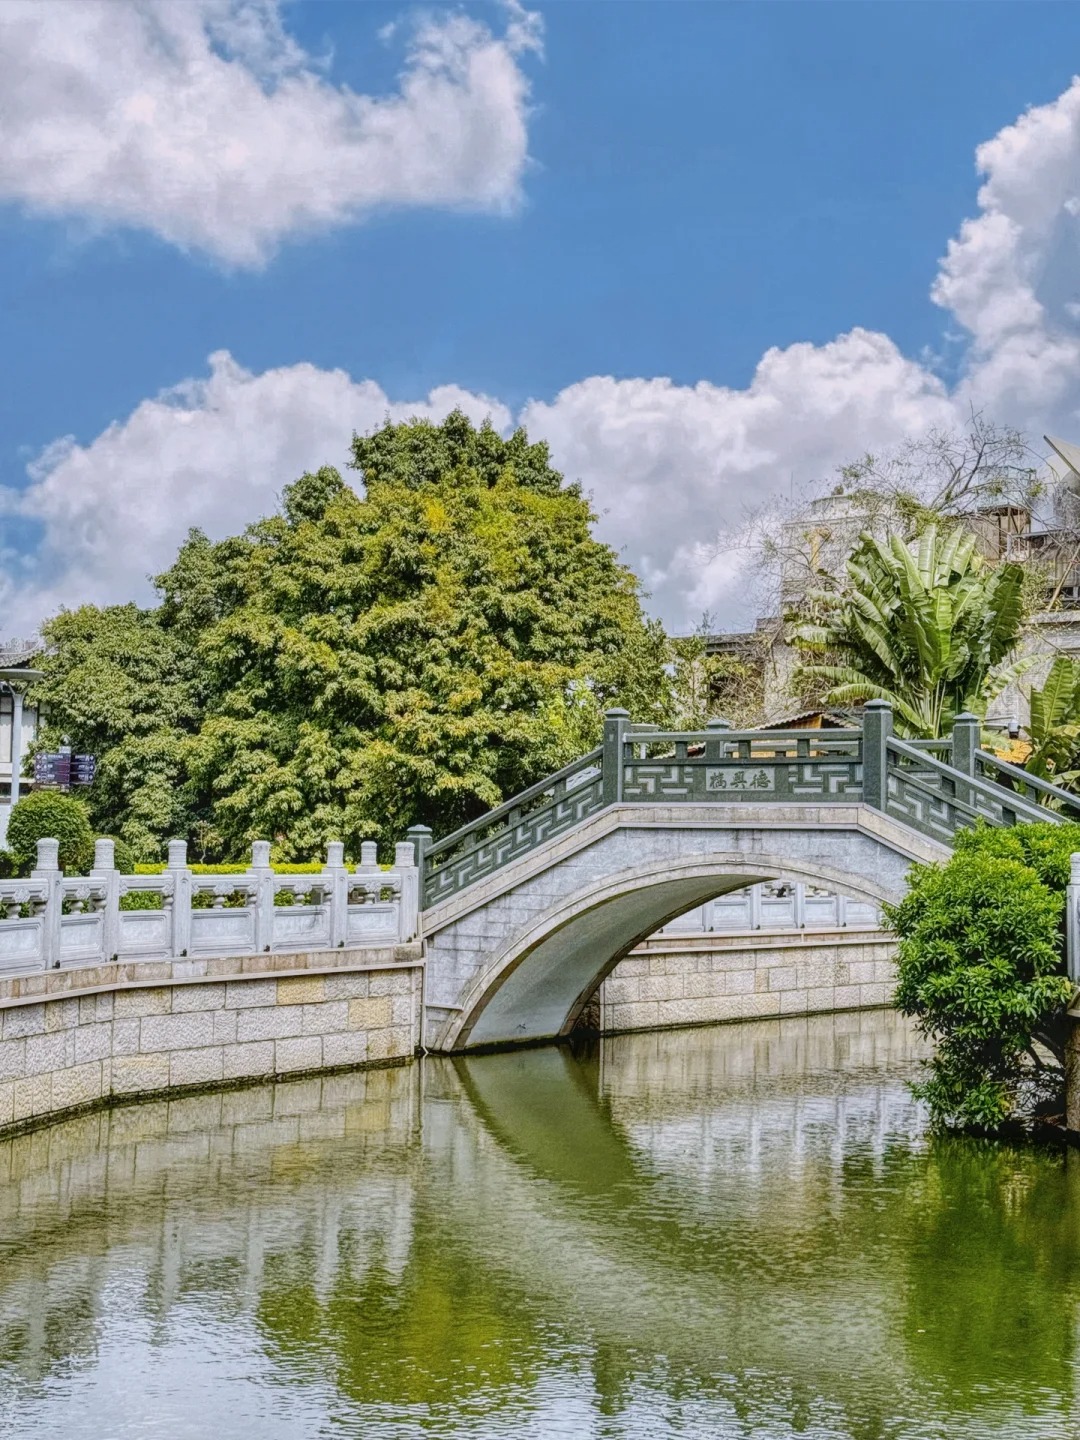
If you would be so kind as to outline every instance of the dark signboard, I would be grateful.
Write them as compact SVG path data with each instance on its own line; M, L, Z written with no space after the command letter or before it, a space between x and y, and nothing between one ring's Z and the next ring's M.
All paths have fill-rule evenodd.
M89 754L73 754L65 748L58 752L41 752L34 757L34 781L37 786L45 788L67 788L71 786L84 786L92 784L96 773L96 756Z
M96 756L89 754L76 754L71 757L71 784L76 785L89 785L93 782L96 771Z
M68 787L71 782L71 755L47 752L40 752L34 758L34 782L40 787Z

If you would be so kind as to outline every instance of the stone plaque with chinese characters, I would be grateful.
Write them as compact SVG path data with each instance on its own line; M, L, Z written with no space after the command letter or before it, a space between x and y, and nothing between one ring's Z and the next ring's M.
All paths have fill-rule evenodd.
M775 774L773 769L752 765L741 767L707 768L706 788L709 793L727 793L734 792L750 794L775 791Z

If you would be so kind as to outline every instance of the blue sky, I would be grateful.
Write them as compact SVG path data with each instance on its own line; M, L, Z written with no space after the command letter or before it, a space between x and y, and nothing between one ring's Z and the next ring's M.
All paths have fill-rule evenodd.
M738 524L747 502L823 476L843 459L983 406L1010 424L1075 426L1080 382L1071 379L1080 297L1072 192L1080 190L1080 92L1070 87L1080 53L1080 8L1055 4L560 3L529 14L517 7L196 0L183 7L81 0L74 36L71 5L10 0L0 10L0 94L0 315L0 566L0 632L30 628L56 604L148 597L143 576L164 564L190 522L222 534L273 505L275 493L302 465L344 461L349 430L376 424L387 405L436 414L455 402L550 438L556 461L594 493L604 533L647 578L657 609L677 624L707 605L738 621L739 567L716 538ZM337 112L342 92L407 102L389 118L391 157ZM989 190L980 201L976 149L997 145L983 165ZM409 94L408 75L436 75L436 90ZM949 241L960 239L956 261L940 269Z

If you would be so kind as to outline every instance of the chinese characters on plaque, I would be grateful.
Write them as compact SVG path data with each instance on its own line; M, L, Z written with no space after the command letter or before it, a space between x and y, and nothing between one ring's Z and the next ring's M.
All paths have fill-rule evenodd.
M706 768L706 787L709 792L751 792L775 791L775 775L772 770L751 766L744 767Z

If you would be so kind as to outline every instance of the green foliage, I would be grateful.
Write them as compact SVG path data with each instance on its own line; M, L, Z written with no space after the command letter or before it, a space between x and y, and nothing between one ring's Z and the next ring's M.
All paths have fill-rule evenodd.
M809 624L797 617L792 642L809 658L796 671L796 684L824 686L826 703L849 704L880 697L892 703L898 734L934 738L948 730L954 717L965 711L985 715L986 705L1011 676L997 671L1015 647L1023 617L1023 568L1010 562L991 568L977 552L975 535L960 527L943 532L929 524L912 550L895 534L885 544L866 532L846 563L846 583L837 591L819 591L808 597L818 613Z
M1054 659L1043 688L1032 687L1029 698L1030 717L1027 729L1032 748L1024 766L1035 775L1067 786L1074 784L1080 772L1080 662L1060 655Z
M141 859L155 859L171 835L188 836L195 853L212 862L242 855L253 838L269 838L283 863L318 856L329 839L342 839L355 854L362 839L395 840L418 821L444 833L569 761L598 741L604 708L621 703L640 719L667 719L666 637L642 615L637 580L590 531L594 518L580 490L551 469L546 448L517 433L508 440L457 413L438 426L414 420L353 441L353 464L364 480L361 496L329 467L302 477L283 495L281 512L216 545L194 531L158 584L162 604L148 613L129 606L61 614L47 629L46 679L39 688L54 730L70 733L74 747L99 753L99 776L89 796L95 822L127 839Z
M50 837L59 841L59 866L67 873L81 875L86 873L93 861L93 835L85 806L75 797L56 790L43 789L32 792L20 799L12 809L8 822L7 843L21 871L28 871L36 861L37 840Z
M46 720L36 748L53 749L68 734L75 749L98 756L97 774L87 797L95 827L127 843L136 856L156 855L164 838L187 831L191 809L184 787L188 751L196 725L199 692L192 633L166 624L161 611L144 611L132 604L101 609L91 606L61 612L44 626L45 649L35 662L46 676L34 686L33 699L45 706ZM186 548L200 543L190 537Z
M119 897L119 907L121 911L157 911L163 909L163 898L159 891L132 891Z
M911 867L908 893L898 905L886 907L886 918L899 937L897 1007L937 1041L929 1078L915 1089L928 1102L934 1124L996 1130L1007 1122L1030 1119L1041 1108L1060 1106L1063 1081L1060 1065L1048 1066L1034 1047L1036 1039L1061 1061L1061 1016L1072 989L1063 972L1063 912L1070 854L1080 846L1080 826L1044 824L978 829L958 836L955 853L946 863Z
M237 862L217 864L193 864L189 867L194 875L229 875L246 873L249 868L248 864ZM284 862L271 865L271 869L276 873L293 875L322 873L325 865L321 862ZM149 864L141 863L135 865L133 873L143 875L162 874L166 867L164 863Z

